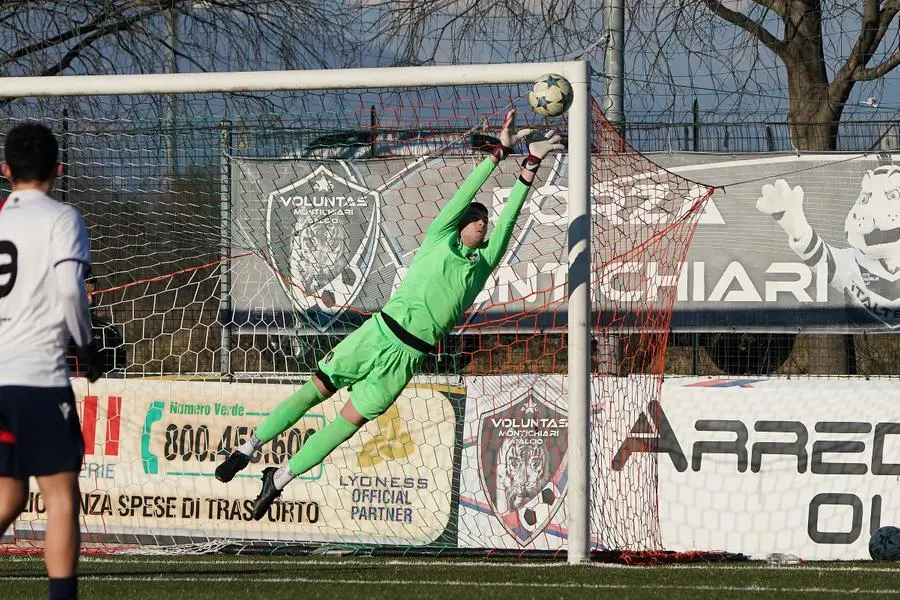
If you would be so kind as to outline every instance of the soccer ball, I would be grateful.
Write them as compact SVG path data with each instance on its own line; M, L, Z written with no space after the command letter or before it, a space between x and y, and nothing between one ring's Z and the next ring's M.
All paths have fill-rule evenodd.
M900 528L893 526L883 526L874 532L869 541L869 553L873 560L900 560Z
M530 105L535 112L544 117L557 117L563 114L570 108L573 98L573 92L570 82L560 75L551 73L544 75L536 81L528 96Z

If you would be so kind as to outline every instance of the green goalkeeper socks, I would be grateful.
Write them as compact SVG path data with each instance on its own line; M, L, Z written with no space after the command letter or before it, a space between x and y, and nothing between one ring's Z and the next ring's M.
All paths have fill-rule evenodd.
M288 464L292 476L299 476L320 463L336 448L355 434L360 427L352 424L338 413L334 421L308 438L298 453L291 458Z
M255 430L255 435L261 443L266 443L295 424L307 411L324 401L324 397L312 380L309 380L295 392L289 396L278 405Z

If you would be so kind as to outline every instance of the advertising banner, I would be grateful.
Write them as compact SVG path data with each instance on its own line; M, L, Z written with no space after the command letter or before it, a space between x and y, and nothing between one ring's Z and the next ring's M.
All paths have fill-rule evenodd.
M654 378L640 376L623 378L595 378L591 429L591 540L594 548L657 547L661 540L652 535L658 521L663 549L679 551L701 550L739 552L759 559L774 551L795 554L807 560L867 560L869 536L879 526L900 524L900 393L894 380L667 378L659 395L654 394ZM566 478L567 453L565 377L500 376L467 378L467 406L463 442L459 529L459 546L534 549L565 549L567 541Z
M668 153L648 156L662 167L697 183L684 197L686 208L710 185L717 188L704 207L686 260L675 278L676 265L656 264L652 255L633 263L606 259L593 284L594 308L600 312L625 297L634 307L651 306L666 289L675 288L676 300L672 326L677 330L753 330L892 331L900 327L900 228L895 227L895 205L900 195L900 155L796 154L738 154ZM233 159L231 189L232 309L224 318L239 327L266 327L307 333L338 332L354 327L363 312L379 310L401 279L430 222L475 165L471 157L420 160L267 160ZM468 320L497 318L489 312L501 309L506 317L520 312L537 330L564 326L567 261L567 156L558 156L526 203L507 254L468 315ZM637 173L593 186L594 228L629 231L678 216L659 212L672 192L657 173ZM475 198L489 206L495 219L515 180L517 165L507 160Z
M470 158L450 158L367 160L265 160L233 159L231 187L231 230L232 256L231 313L223 318L239 327L266 327L303 333L344 332L358 324L363 314L381 309L402 279L431 222L477 164ZM504 314L515 314L563 299L566 273L565 213L549 215L550 221L537 215L545 201L558 207L564 159L560 156L546 169L547 182L534 190L510 243L508 252L465 318L469 321L486 318L485 313L500 307ZM475 199L490 207L490 220L495 223L518 175L519 166L509 160L499 166Z
M214 466L249 435L255 425L295 387L290 385L150 380L110 380L77 389L86 453L80 476L84 533L121 541L137 538L244 539L401 545L454 545L471 548L556 549L566 548L569 450L566 379L561 376L509 375L464 378L464 388L420 382L407 388L394 406L339 448L321 465L292 482L262 521L252 521L250 511L262 468L281 464L337 413L346 396L327 401L268 445L229 485L213 479ZM786 379L667 378L656 396L653 377L594 378L591 426L591 540L595 548L658 547L676 551L723 550L761 558L772 552L793 553L807 560L866 560L869 535L880 526L900 523L900 396L895 381L822 378ZM34 484L24 513L16 525L17 534L43 531L45 506Z
M460 547L557 549L564 546L566 521L567 445L567 404L561 377L522 376L466 377L467 394L466 413L462 445L459 524L459 543Z
M900 231L894 219L900 195L900 155L808 154L762 154L712 155L683 153L650 157L677 174L718 187L705 208L681 275L673 325L677 328L739 327L745 329L812 329L836 331L871 330L891 331L900 327Z
M634 450L617 466L621 468L640 453L653 452L658 460L658 502L663 545L670 550L708 549L741 552L760 559L770 552L792 553L807 560L868 560L868 539L878 526L900 524L900 393L895 380L785 379L684 379L667 380L660 405L649 403L637 417L623 446Z
M85 462L80 476L84 531L88 534L130 534L134 536L184 536L203 539L221 538L415 545L428 544L441 536L450 524L455 420L454 398L460 396L455 389L427 384L410 385L387 412L367 425L317 467L291 482L263 519L255 522L251 516L252 501L260 490L260 474L265 466L281 466L317 431L332 421L348 397L343 391L319 405L288 430L275 438L227 485L214 479L215 466L249 437L255 426L284 398L297 389L291 385L137 379L102 380L87 387L83 378L74 381L86 447ZM44 527L42 515L45 510L37 488L33 485L28 504L16 527L19 532Z

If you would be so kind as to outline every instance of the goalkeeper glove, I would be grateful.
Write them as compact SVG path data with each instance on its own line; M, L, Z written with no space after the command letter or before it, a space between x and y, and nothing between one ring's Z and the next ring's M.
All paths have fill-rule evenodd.
M87 346L76 348L76 356L78 360L78 372L83 375L92 383L97 381L103 373L100 357L93 340Z
M532 129L523 129L517 132L515 128L515 123L516 109L511 109L507 114L501 127L500 134L500 145L493 148L491 154L496 157L498 161L505 159L513 150L518 143L522 142L532 133Z
M554 150L562 150L566 148L562 141L562 137L553 131L548 131L544 140L536 141L529 144L529 155L522 161L522 167L530 171L536 171L544 158Z

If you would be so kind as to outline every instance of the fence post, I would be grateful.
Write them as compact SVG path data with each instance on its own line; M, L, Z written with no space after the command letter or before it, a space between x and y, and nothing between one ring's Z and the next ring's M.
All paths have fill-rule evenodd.
M221 326L220 363L220 375L230 375L231 371L230 355L232 341L231 337L233 320L232 306L230 294L231 284L231 267L230 262L231 246L231 157L233 150L233 123L228 120L223 120L220 124L220 237L219 292L220 296L219 321Z
M693 120L693 152L700 152L700 137L701 133L700 122L700 116L699 103L697 99L694 99L692 108Z
M63 107L62 116L62 129L61 142L60 146L62 171L60 191L61 201L66 204L69 204L70 172L70 162L69 153L70 147L69 132L68 109Z

